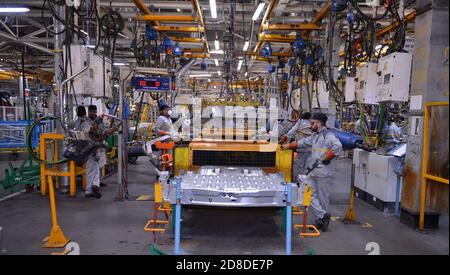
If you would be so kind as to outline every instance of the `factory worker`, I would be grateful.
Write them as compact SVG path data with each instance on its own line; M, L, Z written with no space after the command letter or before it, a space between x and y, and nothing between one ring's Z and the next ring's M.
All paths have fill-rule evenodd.
M100 173L99 158L96 151L89 156L86 162L86 174L87 184L85 193L85 197L94 197L98 199L101 198L100 188ZM90 126L91 133L97 131L98 126L95 122L97 115L97 107L94 105L90 105L88 108L88 122Z
M311 201L311 208L316 218L316 226L324 232L327 230L331 216L329 213L329 198L332 181L332 177L334 173L334 165L330 162L342 151L342 145L335 135L326 128L327 116L322 113L315 113L311 119L311 129L314 133L310 136L289 144L283 145L284 149L291 149L312 148L311 158L308 163L308 167L312 168L314 164L319 165L308 176L306 182L310 185L313 190Z
M309 120L311 117L311 113L307 112L303 112L300 118L296 123L286 134L281 137L280 142L281 144L285 143L291 139L300 140L309 136L313 133L310 128L311 125ZM307 166L308 160L311 155L311 148L300 148L294 161L293 170L293 179L295 179L301 174L305 174L307 171Z
M93 154L89 156L86 162L86 172L87 184L86 188L85 197L90 197L101 198L101 194L99 188L101 184L100 171L101 165L105 165L106 155L106 151L102 148L98 148ZM97 107L94 105L90 105L88 108L88 120L90 124L90 130L89 135L92 141L96 143L100 143L104 142L105 138L118 130L114 127L109 129L105 129L102 117L97 116Z
M278 126L280 126L278 132L279 130L279 137L281 137L287 134L296 124L299 120L300 114L299 112L294 110L291 114L291 118L284 121Z
M393 117L389 117L388 122L385 126L383 130L383 134L385 135L385 142L387 145L391 145L400 143L402 135L402 131L397 125L395 122Z
M81 131L86 128L90 127L90 124L87 117L86 108L83 106L78 106L77 109L77 118L74 123L73 128L74 131Z
M160 112L162 113L158 117L154 126L153 127L153 133L157 135L158 136L170 135L172 132L172 121L170 117L171 113L172 112L170 107L166 104L162 104L160 107Z

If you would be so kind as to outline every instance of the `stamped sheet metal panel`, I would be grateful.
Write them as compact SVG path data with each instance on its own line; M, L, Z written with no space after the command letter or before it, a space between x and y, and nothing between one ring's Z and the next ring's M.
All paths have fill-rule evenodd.
M209 166L205 166L196 172L189 171L185 174L181 176L181 186L182 194L181 203L187 205L219 206L230 207L274 207L286 205L286 188L284 176L278 173L265 173L262 169L257 168ZM175 204L175 188L173 181L170 190L170 202ZM297 185L294 185L292 194L296 194ZM291 200L296 202L296 197Z

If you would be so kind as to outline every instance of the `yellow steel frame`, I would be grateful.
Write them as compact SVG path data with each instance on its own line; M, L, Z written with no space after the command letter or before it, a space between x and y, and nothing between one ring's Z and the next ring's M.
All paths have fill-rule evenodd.
M158 31L167 31L186 32L193 32L195 33L201 31L199 32L203 32L204 31L204 27L188 26L155 26L154 29ZM199 42L203 42L203 38L202 40Z
M58 186L58 176L62 177L65 176L69 177L70 187L70 196L75 197L76 195L76 175L82 175L82 187L84 191L86 188L86 168L85 164L81 167L76 166L74 161L69 161L69 171L65 171L61 170L56 164L49 168L48 169L46 164L40 164L41 180L41 195L47 195L47 177L56 176L56 186ZM40 158L47 161L47 154L46 141L51 140L55 141L64 139L64 135L55 133L45 133L40 135ZM55 154L58 150L57 144L58 143L54 142L54 150L53 161L57 161L57 154Z
M197 43L203 43L204 41L205 40L201 38L183 37L169 36L170 39L176 42L180 42Z
M304 23L302 24L279 24L265 25L263 26L263 30L319 30L322 28L319 25L310 23Z
M141 16L137 16L137 19L143 21L158 21L177 22L194 22L195 20L195 18L191 16L182 16L184 15L178 16L177 16L157 15L145 15Z
M425 204L427 187L427 179L434 181L441 182L439 183L449 184L449 179L447 179L431 175L427 173L428 151L429 140L428 136L429 132L428 133L429 123L429 108L437 106L448 106L450 102L429 102L425 104L424 113L424 132L423 141L422 164L422 171L421 175L422 177L421 184L420 209L419 230L423 231L424 229Z
M51 212L52 226L49 236L43 239L43 248L58 248L65 247L70 240L66 237L58 224L57 219L56 209L55 196L53 181L52 176L48 174L49 190L49 195Z

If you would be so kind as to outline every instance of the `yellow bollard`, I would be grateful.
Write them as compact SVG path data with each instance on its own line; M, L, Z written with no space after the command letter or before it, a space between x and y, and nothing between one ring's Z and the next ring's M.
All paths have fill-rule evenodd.
M49 236L42 241L46 243L42 244L44 248L61 248L66 246L69 241L64 235L62 231L57 222L56 210L55 197L53 182L52 176L48 176L48 181L49 193L50 203L52 222L52 228Z

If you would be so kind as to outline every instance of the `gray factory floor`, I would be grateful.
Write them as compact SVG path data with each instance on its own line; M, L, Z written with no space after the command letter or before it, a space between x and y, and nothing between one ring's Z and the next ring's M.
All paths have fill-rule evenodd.
M152 234L144 231L143 226L152 215L153 201L114 201L116 186L116 176L114 175L104 180L109 186L102 188L103 197L99 200L85 198L79 190L77 198L71 198L66 195L57 195L57 211L59 223L66 236L80 245L80 254L151 254ZM367 254L366 245L371 241L379 244L381 254L449 254L449 225L448 215L441 215L439 229L422 234L403 224L392 213L383 213L371 205L356 199L356 212L360 225L345 225L337 220L330 223L329 231L324 233L320 237L300 239L297 235L297 231L293 231L293 254ZM281 211L270 209L242 209L190 208L183 211L181 254L239 254L243 255L284 254L285 241ZM51 223L48 197L41 197L38 192L25 193L0 201L0 225L3 229L4 244L8 254L48 254L61 251L63 249L45 249L41 247L41 240L50 233ZM350 173L350 159L340 159L337 166L339 170L333 187L331 208L333 217L343 217L348 205L344 198L348 196ZM142 157L129 170L129 192L132 197L152 194L155 176L149 163ZM173 251L173 230L169 225L166 234L156 236L159 249L169 254Z

